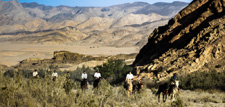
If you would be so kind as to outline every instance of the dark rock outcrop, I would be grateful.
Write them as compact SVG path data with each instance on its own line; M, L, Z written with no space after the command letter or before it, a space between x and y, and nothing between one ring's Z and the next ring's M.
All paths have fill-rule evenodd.
M195 0L177 14L174 18L169 21L167 25L155 29L149 37L148 42L140 51L135 60L133 64L135 66L143 66L141 68L149 71L156 70L162 66L164 74L175 72L183 73L187 73L195 71L210 71L215 69L219 71L224 70L225 60L224 62L225 54L225 0Z

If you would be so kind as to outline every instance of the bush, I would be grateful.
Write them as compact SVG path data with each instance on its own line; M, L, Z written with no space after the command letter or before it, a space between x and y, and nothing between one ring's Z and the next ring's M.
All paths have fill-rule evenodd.
M214 70L215 71L209 72L195 72L181 78L180 83L180 87L184 89L192 89L190 90L199 89L207 90L212 89L220 89L224 91L225 91L225 83L224 85L225 79L225 71L221 72L218 72Z
M172 102L171 105L173 107L184 107L184 101L179 97L175 100L177 101Z
M113 59L109 59L106 63L103 63L103 65L95 67L97 68L95 69L99 69L103 78L104 78L112 84L114 84L119 83L125 79L126 73L129 73L127 72L132 71L132 68L126 65L124 61L122 60L117 59L115 60Z
M83 66L80 68L78 67L75 71L71 72L70 71L71 77L71 79L75 81L81 81L81 76L83 71L87 71L86 72L88 76L88 80L89 82L93 82L94 80L94 76L93 78L94 72L94 70L89 67Z

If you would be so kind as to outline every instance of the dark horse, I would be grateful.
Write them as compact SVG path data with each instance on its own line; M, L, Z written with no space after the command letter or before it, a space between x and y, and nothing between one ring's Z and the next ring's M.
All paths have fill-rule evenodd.
M93 88L98 88L98 85L101 79L102 78L99 78L94 80Z
M81 88L83 92L85 89L88 89L87 79L83 79L81 82Z
M139 91L143 88L144 84L145 83L133 82L133 91L134 93L137 92L141 92Z
M160 85L158 90L156 94L157 96L158 94L158 102L160 102L160 95L162 92L163 96L163 102L166 102L168 91L168 83L163 83L165 84Z

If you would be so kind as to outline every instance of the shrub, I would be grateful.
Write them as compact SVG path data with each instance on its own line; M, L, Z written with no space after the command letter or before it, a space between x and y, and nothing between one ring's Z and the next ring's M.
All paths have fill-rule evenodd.
M89 67L83 66L80 68L78 67L75 71L71 72L70 71L71 77L71 79L75 81L81 81L81 76L83 71L87 71L86 72L88 76L88 82L93 82L94 80L94 76L93 78L94 72L94 70Z
M173 107L184 107L184 101L179 97L175 100L177 101L172 102L171 105Z
M190 90L199 89L207 90L212 89L220 89L224 91L225 91L225 83L224 85L225 79L225 71L221 72L218 72L214 70L215 71L209 72L195 72L190 74L186 76L183 76L180 81L181 81L180 83L180 87L184 89L192 89Z
M110 59L105 63L103 63L103 65L95 67L97 68L95 69L99 69L101 73L103 78L107 78L105 79L110 82L112 84L120 83L120 82L124 80L125 77L127 72L132 71L132 68L126 65L124 61L123 60L115 59Z

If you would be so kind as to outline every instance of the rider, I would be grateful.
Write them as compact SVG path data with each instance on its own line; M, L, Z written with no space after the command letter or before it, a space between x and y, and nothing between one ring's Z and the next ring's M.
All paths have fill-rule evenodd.
M138 83L138 90L139 90L144 87L142 86L144 85L141 81L142 79L140 75L141 74L139 74L136 79L136 80Z
M170 84L173 85L175 84L175 81L179 81L176 73L174 73L170 80Z
M86 71L83 71L82 75L81 76L82 80L81 83L81 87L85 85L85 82L87 82L87 75Z
M170 80L170 84L172 85L176 85L178 89L178 92L180 90L179 86L179 80L177 74L178 73L174 73ZM176 82L177 80L178 82Z
M96 71L94 75L95 80L93 86L94 84L94 88L97 87L101 77L101 72L100 74L99 69L97 69L97 73Z
M71 76L69 72L67 72L66 77L67 80L71 79Z
M94 75L95 79L100 79L101 75L99 71L99 70L98 68L97 73L96 71Z
M35 69L33 73L33 77L36 78L40 77L39 76L37 70Z
M133 80L133 73L132 75L131 70L126 76L126 80L125 80L126 82L129 78L129 80Z
M86 71L83 71L81 78L82 78L82 81L86 79L87 79L87 75Z
M52 74L53 81L56 81L57 76L58 78L58 74L55 69L54 72Z

